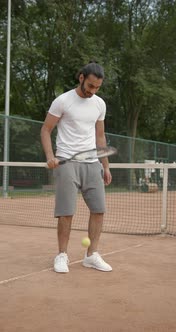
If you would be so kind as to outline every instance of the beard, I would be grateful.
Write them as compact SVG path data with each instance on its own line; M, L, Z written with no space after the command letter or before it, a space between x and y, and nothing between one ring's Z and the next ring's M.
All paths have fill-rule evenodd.
M90 98L94 95L92 94L91 93L86 91L84 84L85 80L81 83L80 87L83 94L85 98Z

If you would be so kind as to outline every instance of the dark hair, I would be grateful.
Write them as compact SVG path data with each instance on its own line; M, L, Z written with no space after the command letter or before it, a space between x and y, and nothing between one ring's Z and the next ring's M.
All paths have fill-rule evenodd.
M99 63L93 62L91 62L89 63L80 69L81 70L77 73L76 78L79 79L79 77L82 73L84 76L84 78L86 78L91 74L95 75L98 78L102 78L103 80L104 76L104 71L103 67L98 64Z

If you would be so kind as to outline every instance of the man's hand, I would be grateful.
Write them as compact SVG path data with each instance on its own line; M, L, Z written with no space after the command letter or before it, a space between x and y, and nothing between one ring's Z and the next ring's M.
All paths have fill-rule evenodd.
M53 157L54 158L52 158L48 160L47 161L48 168L52 169L57 167L59 164L59 160L58 159Z
M110 171L108 167L107 169L104 169L104 183L105 185L109 185L110 184L112 180L112 176Z

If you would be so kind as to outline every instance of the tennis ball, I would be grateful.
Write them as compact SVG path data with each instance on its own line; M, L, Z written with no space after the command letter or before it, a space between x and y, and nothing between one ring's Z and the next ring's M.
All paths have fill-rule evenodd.
M82 246L88 248L90 246L91 242L89 238L88 237L84 237L81 242Z

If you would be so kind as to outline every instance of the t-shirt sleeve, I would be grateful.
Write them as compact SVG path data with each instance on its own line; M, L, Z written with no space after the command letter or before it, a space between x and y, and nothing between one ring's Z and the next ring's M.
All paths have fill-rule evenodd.
M48 113L49 113L57 117L61 117L63 113L64 109L64 106L63 101L61 97L57 97L52 103L48 111Z
M98 118L98 121L103 121L105 119L106 111L106 105L103 99L100 100L100 106L99 104L100 108L100 114Z

